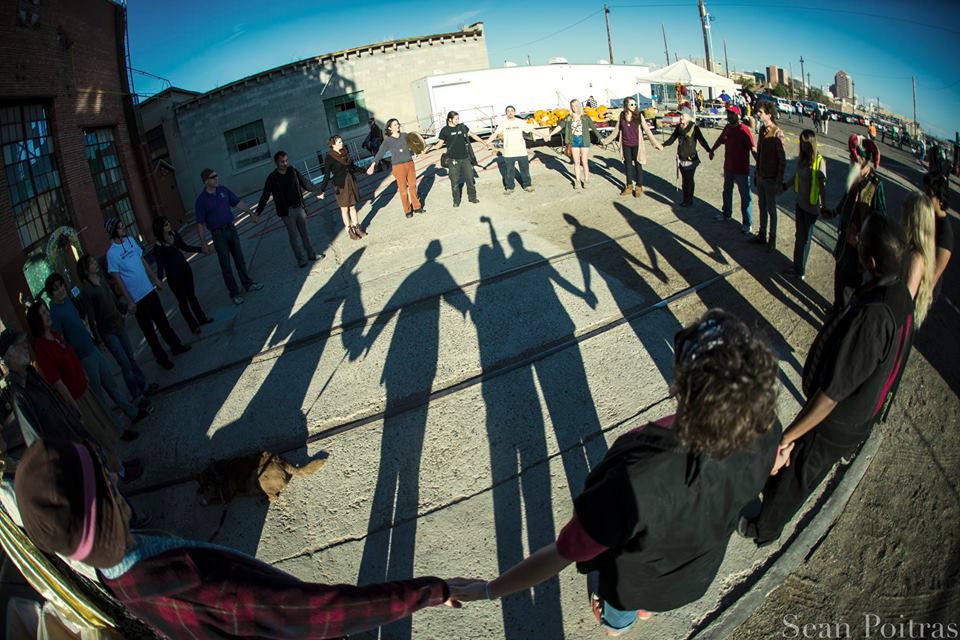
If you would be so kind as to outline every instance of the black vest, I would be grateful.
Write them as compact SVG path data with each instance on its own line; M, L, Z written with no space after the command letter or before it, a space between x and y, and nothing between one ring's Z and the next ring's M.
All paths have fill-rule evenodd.
M599 543L610 548L592 560L576 565L581 573L599 571L599 595L619 609L672 610L702 597L715 577L742 508L759 494L771 469L782 432L778 425L756 439L749 449L720 459L694 455L680 447L673 429L650 424L640 430L626 434L617 439L601 463L589 473L584 491L575 501L575 512L586 532Z

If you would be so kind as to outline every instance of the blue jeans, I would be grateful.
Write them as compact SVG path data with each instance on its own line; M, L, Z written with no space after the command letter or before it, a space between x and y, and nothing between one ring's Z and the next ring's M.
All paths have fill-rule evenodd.
M231 266L231 256L241 283L244 289L248 289L254 283L247 271L239 236L233 223L210 231L224 281L229 291L231 298L237 297L240 293L233 275L233 270Z
M636 623L638 611L634 610L622 611L611 605L609 601L603 601L602 610L601 623L603 627L616 631L623 632L628 630Z
M136 363L133 348L125 329L121 329L118 333L103 333L101 337L105 345L110 352L120 368L124 380L132 400L137 403L143 396L146 388L145 375Z
M139 410L130 403L123 395L113 375L109 368L107 360L99 349L95 349L80 361L87 374L89 386L106 408L112 406L107 401L108 397L126 413L128 417L133 418L138 415Z
M750 229L752 222L752 216L751 212L752 198L748 175L733 174L725 172L722 195L723 208L722 209L723 216L728 219L732 217L732 194L734 182L737 185L741 202L741 210L744 228Z

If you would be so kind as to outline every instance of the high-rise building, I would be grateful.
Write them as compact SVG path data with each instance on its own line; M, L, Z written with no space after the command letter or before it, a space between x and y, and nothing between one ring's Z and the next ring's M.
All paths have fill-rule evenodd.
M778 79L779 83L785 85L789 87L789 77L787 71L782 68L777 68L778 75Z
M778 74L778 68L775 66L768 66L766 69L766 74L768 86L771 88L775 87L779 83Z
M834 93L837 99L849 99L853 97L853 78L844 71L840 70L835 74Z

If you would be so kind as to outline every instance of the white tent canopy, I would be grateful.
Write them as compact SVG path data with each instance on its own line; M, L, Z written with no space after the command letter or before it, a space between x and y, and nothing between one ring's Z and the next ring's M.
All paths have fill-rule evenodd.
M685 59L681 59L676 62L660 69L651 72L637 81L648 82L652 84L673 84L680 82L687 86L709 88L732 91L736 90L738 85L726 77L716 74Z

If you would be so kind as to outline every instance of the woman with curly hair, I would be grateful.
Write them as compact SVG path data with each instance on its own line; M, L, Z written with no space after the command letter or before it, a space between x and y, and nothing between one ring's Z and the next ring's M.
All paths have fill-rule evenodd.
M357 215L356 206L359 199L359 193L356 181L353 176L358 170L344 145L342 137L338 135L330 136L328 143L329 149L324 159L324 176L321 184L319 198L324 199L327 185L332 179L335 189L335 197L340 210L344 226L352 240L359 240L368 234L362 229Z
M491 582L478 581L456 591L457 600L498 599L550 579L574 561L580 573L599 572L598 592L591 595L593 612L607 635L620 635L654 611L669 611L702 597L716 575L742 507L756 496L774 465L781 432L775 420L778 367L776 355L764 341L735 316L715 308L674 336L676 414L622 434L587 478L583 492L574 500L573 515L555 542L539 550Z
M922 325L933 298L934 286L936 282L935 235L935 217L932 199L918 191L909 196L902 206L900 222L906 239L906 252L904 268L904 280L914 300L914 310L915 323L918 328Z

